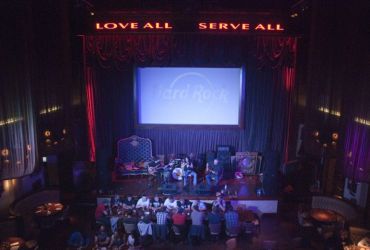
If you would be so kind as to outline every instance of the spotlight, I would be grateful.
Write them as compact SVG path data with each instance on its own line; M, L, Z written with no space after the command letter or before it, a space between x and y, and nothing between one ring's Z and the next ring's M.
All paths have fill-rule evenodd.
M90 15L93 16L96 14L94 12L90 12Z

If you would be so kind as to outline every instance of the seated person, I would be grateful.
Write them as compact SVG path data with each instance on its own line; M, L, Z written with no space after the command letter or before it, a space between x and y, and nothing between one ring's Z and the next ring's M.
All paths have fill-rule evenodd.
M193 185L196 186L197 184L197 173L195 171L193 163L190 161L188 157L187 156L184 160L183 165L184 163L184 187L188 184L187 181L187 180L189 176L193 176Z
M226 207L226 213L224 214L225 224L227 229L235 227L239 227L239 216L237 212L235 211L230 203L228 203Z
M212 205L212 209L215 208L219 210L220 211L225 212L226 210L226 205L222 195L220 192L217 192L216 195L216 199L217 200L213 201Z
M166 206L167 211L171 211L177 209L177 202L171 194L165 201L164 204L165 208Z
M160 198L158 194L155 194L155 195L151 201L150 202L150 209L155 212L157 210L161 207L163 206L163 202L161 198Z
M148 197L144 194L137 202L136 207L137 209L142 208L144 210L145 210L149 209L150 203L150 201Z
M213 180L215 181L215 185L218 185L218 183L221 178L222 170L222 166L218 159L216 159L218 158L214 159L213 163L207 163L206 168L206 180L208 185L211 185Z
M125 235L117 230L116 230L111 237L110 243L109 245L109 249L116 250L123 250L125 245Z
M109 203L99 203L96 208L95 213L95 219L98 220L103 219L105 217L110 215L110 210Z
M129 194L126 196L127 197L123 199L122 204L123 208L127 210L134 209L136 204L136 203L133 198L132 195Z
M110 242L110 238L106 230L104 225L101 225L99 228L99 229L95 236L94 240L96 249L103 250L109 249L108 248Z
M122 201L121 197L117 194L115 194L115 195L111 200L111 207L117 206L115 207L121 207L122 205Z
M181 198L183 199L178 200L177 203L178 208L184 210L182 211L190 210L191 208L192 203L189 200L185 199Z
M219 214L219 209L215 208L217 207L212 207L212 211L207 215L207 219L209 224L221 224L222 217L220 213Z

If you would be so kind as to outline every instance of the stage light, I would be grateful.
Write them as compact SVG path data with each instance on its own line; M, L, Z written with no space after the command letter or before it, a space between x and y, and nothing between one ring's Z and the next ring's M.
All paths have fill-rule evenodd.
M47 157L43 156L45 157L42 157L42 162L45 163L47 162Z
M30 144L29 143L26 147L28 151L31 151L32 148Z
M67 134L67 129L64 128L62 131L62 134L65 135Z
M44 133L45 138L46 137L50 137L51 135L51 131L49 130L45 130Z
M3 150L2 148L1 154L4 158L5 157L9 156L9 152L10 154L9 149L5 148Z
M338 140L339 136L340 135L336 132L333 132L332 135L332 140L334 141Z
M90 12L90 15L93 16L96 14L94 12Z

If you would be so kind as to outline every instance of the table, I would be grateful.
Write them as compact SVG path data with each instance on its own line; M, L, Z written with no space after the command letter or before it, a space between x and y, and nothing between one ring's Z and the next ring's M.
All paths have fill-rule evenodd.
M64 205L60 203L56 203L52 202L54 203L46 203L39 206L35 209L35 215L40 216L49 216L54 215L60 213L63 209Z
M315 220L319 222L328 223L333 223L337 221L339 215L335 212L331 210L315 208L310 211L310 216Z

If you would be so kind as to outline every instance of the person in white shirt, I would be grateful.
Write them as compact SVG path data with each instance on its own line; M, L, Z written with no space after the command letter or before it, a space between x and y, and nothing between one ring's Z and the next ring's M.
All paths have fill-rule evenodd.
M167 209L168 210L170 211L171 210L177 209L178 205L177 207L177 202L171 194L166 200L165 199L164 205Z
M142 197L137 201L136 208L139 208L148 209L150 205L150 201L146 195L142 195Z

